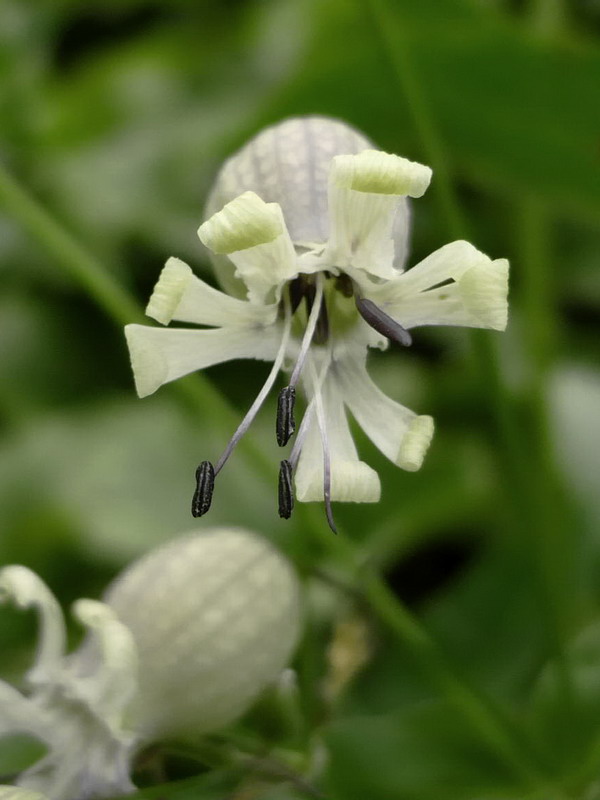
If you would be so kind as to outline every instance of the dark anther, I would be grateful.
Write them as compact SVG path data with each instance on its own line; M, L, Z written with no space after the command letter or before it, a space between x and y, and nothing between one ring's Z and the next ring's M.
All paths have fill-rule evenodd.
M342 295L348 298L352 297L354 293L354 288L353 283L350 277L344 274L337 276L335 283L335 288L342 293Z
M287 460L282 460L280 464L278 487L279 516L286 519L290 518L293 509L294 503L292 484L292 468L291 463Z
M193 517L197 518L203 516L209 509L211 504L214 487L215 475L213 464L209 461L203 461L198 467L196 471L196 479L197 485L193 496L191 509Z
M305 296L306 290L306 279L302 276L297 276L289 285L289 292L291 304L291 313L293 314L297 309Z
M327 343L329 336L329 322L326 304L323 300L320 309L313 338L313 342L318 345L322 345Z
M394 341L404 346L410 346L412 343L412 338L409 332L387 314L369 299L363 298L357 296L355 301L357 309L365 321L374 329L389 339Z
M314 344L323 344L327 343L329 335L329 323L326 305L324 299L321 304L314 334L312 340ZM316 295L316 288L314 283L310 283L305 278L304 283L304 297L306 304L306 311L308 317L310 315Z
M295 431L295 425L294 412L296 393L295 387L291 386L285 386L279 393L278 400L276 422L276 436L278 445L281 447L285 446Z

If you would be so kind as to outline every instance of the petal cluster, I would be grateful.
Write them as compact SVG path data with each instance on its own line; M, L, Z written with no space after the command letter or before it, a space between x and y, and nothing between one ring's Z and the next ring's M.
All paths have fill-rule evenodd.
M121 794L134 789L130 776L132 758L141 746L161 738L201 734L218 729L237 718L286 665L298 637L300 625L299 587L290 565L264 540L242 529L214 529L181 537L146 555L119 576L108 589L103 602L81 599L74 604L73 614L89 633L80 648L70 656L65 653L65 625L55 597L36 574L18 564L0 570L0 595L22 607L32 607L38 611L40 630L36 662L26 677L29 690L26 695L0 681L0 735L22 731L39 739L47 746L47 754L18 778L19 787L44 794L51 800L77 800Z
M221 292L194 276L190 268L177 259L168 259L146 311L164 326L175 320L200 325L198 330L128 325L126 331L138 395L144 396L184 374L239 357L274 362L260 394L214 468L217 475L282 370L289 373L286 399L301 385L308 406L289 457L282 462L286 498L293 473L297 500L374 502L380 498L379 476L359 459L348 425L348 411L380 450L398 466L411 472L420 468L433 434L433 419L416 414L387 397L372 383L365 366L368 347L387 348L388 338L407 346L412 341L408 330L424 325L449 325L503 330L507 322L508 261L491 259L464 240L446 245L404 272L409 230L408 199L424 195L433 174L426 166L374 149L366 138L343 123L318 117L290 119L262 132L222 167L209 201L210 215L198 231L230 293ZM286 500L283 516L289 516L290 502Z

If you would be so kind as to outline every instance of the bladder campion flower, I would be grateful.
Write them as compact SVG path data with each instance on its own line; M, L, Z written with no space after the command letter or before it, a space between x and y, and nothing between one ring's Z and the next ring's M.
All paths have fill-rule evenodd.
M0 736L20 731L40 739L49 749L44 757L18 777L18 786L44 793L51 800L83 800L131 791L130 767L133 756L145 744L165 738L193 736L214 731L237 718L286 665L298 637L300 622L298 582L288 562L265 540L240 529L213 529L178 538L141 558L121 574L107 590L103 603L82 598L73 605L74 615L89 631L79 650L65 656L65 628L62 612L52 593L35 573L17 564L0 570L0 596L39 613L40 627L37 659L26 677L30 692L28 697L0 680Z
M376 502L381 495L378 474L358 458L346 418L347 409L382 453L404 470L419 470L433 435L433 418L418 415L384 395L371 380L365 367L368 347L386 348L390 340L410 346L410 329L423 325L454 325L502 330L506 327L508 263L505 259L492 260L465 241L455 241L436 251L411 269L403 271L408 246L409 214L407 197L422 197L432 177L430 168L374 149L368 139L342 122L319 117L289 119L260 133L223 165L208 201L208 219L199 227L199 237L212 253L218 275L227 295L202 282L179 258L168 259L145 312L165 326L173 320L204 325L204 330L168 329L128 324L126 331L138 395L147 396L168 381L213 364L243 357L274 362L265 384L215 466L207 460L199 466L192 511L198 517L209 509L215 478L261 406L281 370L290 375L279 396L276 432L278 443L284 447L295 431L294 406L298 383L309 401L290 454L281 463L279 479L279 510L282 517L290 516L294 494L301 502L324 500L332 528L330 501Z

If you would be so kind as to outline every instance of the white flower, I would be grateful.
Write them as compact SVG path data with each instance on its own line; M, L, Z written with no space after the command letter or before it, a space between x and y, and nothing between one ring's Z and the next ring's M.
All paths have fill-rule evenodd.
M33 607L39 615L40 629L36 662L26 677L30 693L26 696L0 680L0 736L20 731L38 738L48 746L47 754L18 778L19 787L42 792L52 800L82 800L122 793L135 789L130 778L130 761L141 746L161 738L203 734L215 730L236 719L285 666L297 640L300 625L299 586L290 565L267 541L240 529L212 529L177 539L146 555L122 573L108 589L103 602L83 599L76 602L72 612L89 633L80 648L71 655L65 655L65 628L62 613L54 596L37 575L21 565L0 569L0 595L24 608Z
M418 416L381 393L366 372L367 347L386 348L389 338L410 345L409 329L424 325L453 325L503 330L507 324L507 260L492 260L465 241L449 243L406 272L402 269L408 245L409 217L406 197L421 197L431 180L430 168L371 148L369 141L343 123L317 117L292 119L263 131L223 166L208 203L209 218L199 229L200 240L213 252L217 273L228 294L218 291L197 278L186 264L173 257L167 262L146 310L148 315L165 325L174 320L202 325L204 330L168 329L129 325L126 330L138 395L146 396L168 381L213 364L243 357L275 362L264 387L214 469L209 461L200 465L193 515L204 513L210 505L214 479L272 387L280 369L292 373L279 398L277 437L283 447L294 432L293 410L296 385L300 380L309 404L293 448L280 470L280 515L289 516L293 503L292 474L299 501L325 500L331 522L330 500L372 502L379 500L380 482L376 472L358 458L345 415L349 410L376 446L394 463L406 470L419 470L433 434L433 418Z
M0 800L49 800L42 794L17 787L6 785L0 785Z

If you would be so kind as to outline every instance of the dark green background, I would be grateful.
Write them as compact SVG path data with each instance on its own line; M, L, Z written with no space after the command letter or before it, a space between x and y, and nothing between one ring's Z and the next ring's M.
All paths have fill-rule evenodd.
M206 382L187 381L142 401L135 398L121 326L127 317L127 299L107 300L117 283L143 307L166 257L177 254L209 277L196 236L208 188L221 161L261 127L290 115L321 112L357 125L384 149L432 165L435 178L426 197L414 203L412 264L449 240L465 237L491 256L511 259L510 323L506 334L419 328L411 350L372 356L370 370L384 390L416 411L436 417L437 433L425 465L417 475L397 471L357 432L360 453L383 477L380 505L335 507L342 534L358 560L380 572L395 595L422 621L459 677L492 703L537 776L531 779L487 745L461 712L461 700L429 678L414 647L362 599L362 583L306 513L286 524L276 516L277 457L271 401L224 472L206 525L242 523L270 537L295 560L307 586L307 635L299 651L301 735L291 736L268 703L215 743L216 761L201 748L184 756L153 754L163 773L140 770L141 784L202 774L179 788L160 789L164 797L283 799L306 796L300 788L226 763L222 743L247 737L256 752L297 751L301 771L316 740L330 752L317 784L335 800L487 800L498 797L595 800L600 769L600 457L600 234L600 6L597 1L405 0L266 0L254 2L3 0L0 4L0 161L17 182L98 261L101 289L49 223L7 184L0 184L0 561L24 563L39 571L66 606L79 595L96 596L124 563L157 543L193 527L188 508L197 461L218 456L234 424L219 400L210 399ZM364 622L370 633L370 656L334 703L322 697L327 648L341 620ZM34 620L3 607L0 612L1 674L15 680L32 656ZM207 376L241 415L264 380L265 365L237 363L211 369ZM8 777L28 759L27 745L0 741L0 775ZM358 593L332 587L332 576ZM258 447L272 464L258 463Z

